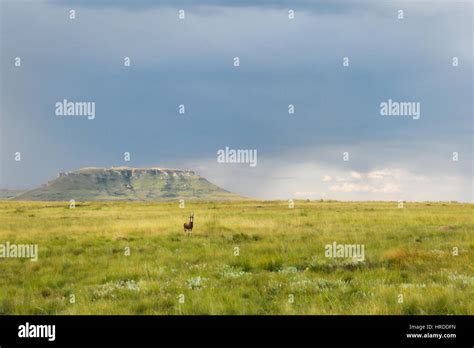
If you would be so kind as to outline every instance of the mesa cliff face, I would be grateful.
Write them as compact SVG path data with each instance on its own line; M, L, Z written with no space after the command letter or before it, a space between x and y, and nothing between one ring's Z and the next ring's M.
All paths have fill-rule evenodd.
M59 172L57 178L38 188L22 193L13 199L18 200L67 201L73 199L77 201L168 201L181 199L196 200L234 200L244 198L218 187L192 171L163 168L133 168L125 167L97 168L91 167L69 172Z

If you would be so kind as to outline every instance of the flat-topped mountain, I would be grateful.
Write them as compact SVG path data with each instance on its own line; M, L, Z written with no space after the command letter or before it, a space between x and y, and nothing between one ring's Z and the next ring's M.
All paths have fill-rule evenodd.
M14 200L68 201L72 199L80 201L166 201L182 199L195 200L232 200L244 198L225 190L211 183L207 180L191 171L156 167L150 168L137 168L121 167L103 168L87 167L75 171L58 173L57 178L38 188L24 192L15 197Z

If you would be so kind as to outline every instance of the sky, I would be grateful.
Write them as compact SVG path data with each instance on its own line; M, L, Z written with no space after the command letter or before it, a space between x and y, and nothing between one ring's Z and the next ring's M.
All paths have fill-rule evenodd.
M473 4L469 1L356 1L214 0L192 1L110 0L96 1L0 0L1 38L0 188L16 189L33 188L55 178L58 172L93 166L167 167L194 170L215 184L235 193L259 199L302 199L444 201L473 202ZM76 102L95 102L95 118L56 115L56 103L65 100ZM217 162L217 152L225 148L257 151L257 165ZM381 115L381 104L389 100L420 105L420 117ZM124 57L130 57L130 66L124 66ZM130 161L124 161L124 152L130 152ZM290 104L294 105L294 115L287 112ZM21 58L21 66L15 66L15 57ZM179 10L184 10L185 19L179 19ZM289 19L289 10L294 10L294 19ZM239 57L239 66L234 66L234 57ZM178 113L182 103L186 113ZM343 66L345 56L350 64ZM14 157L19 151L21 160Z

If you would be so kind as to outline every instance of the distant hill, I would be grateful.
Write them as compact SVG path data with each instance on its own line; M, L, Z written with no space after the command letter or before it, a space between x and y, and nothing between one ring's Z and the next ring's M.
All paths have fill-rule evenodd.
M13 198L17 196L26 191L27 190L16 190L4 189L0 189L0 200L9 199Z
M73 199L77 201L166 201L182 199L193 200L232 200L244 198L220 188L192 171L162 168L131 168L127 167L93 168L83 168L76 171L58 173L57 178L38 188L21 193L14 198L14 200L67 201Z

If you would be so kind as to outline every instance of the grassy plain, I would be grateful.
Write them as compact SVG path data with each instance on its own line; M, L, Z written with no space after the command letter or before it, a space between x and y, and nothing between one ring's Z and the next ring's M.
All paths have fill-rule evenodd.
M405 203L404 209L399 209L396 202L342 202L296 201L292 210L286 201L186 202L186 209L179 209L178 203L98 202L78 202L74 210L65 202L24 202L0 201L0 243L38 244L39 257L37 262L26 259L0 258L0 314L439 314L474 314L474 205L455 203ZM329 258L325 256L325 246L335 241L339 244L364 244L365 261L359 262L346 258ZM195 212L195 227L191 237L184 237L182 226L190 212Z

